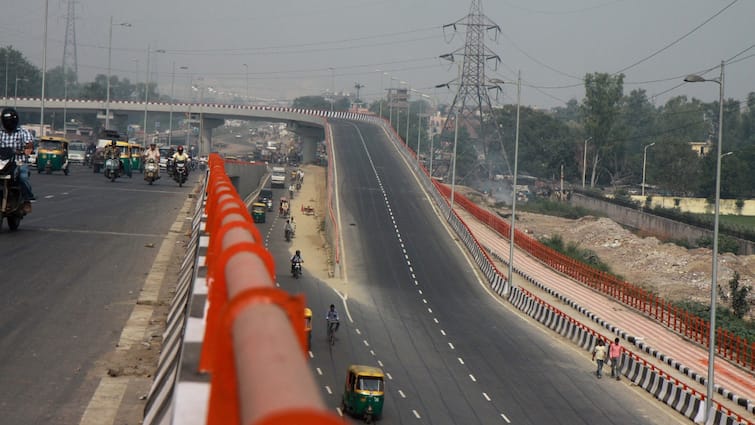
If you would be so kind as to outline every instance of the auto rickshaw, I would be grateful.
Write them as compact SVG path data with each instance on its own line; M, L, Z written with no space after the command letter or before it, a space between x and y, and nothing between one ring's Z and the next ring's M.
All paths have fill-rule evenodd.
M305 320L305 332L307 340L307 351L311 351L312 326L312 310L309 308L305 308L304 312Z
M348 369L342 401L342 408L343 412L364 420L368 423L381 418L384 400L384 372L380 368L362 365L351 365Z
M131 158L131 170L136 171L143 172L144 167L143 158L143 152L144 148L139 144L131 142L130 141L129 146Z
M38 173L45 172L50 175L52 171L62 170L65 175L69 175L68 148L69 140L59 137L45 137L40 140L37 152L36 162Z
M266 219L266 213L267 205L264 203L258 202L252 204L252 218L255 223L264 223Z
M120 152L120 160L123 165L123 170L124 174L131 178L132 176L131 145L131 143L124 141L117 141L116 144Z

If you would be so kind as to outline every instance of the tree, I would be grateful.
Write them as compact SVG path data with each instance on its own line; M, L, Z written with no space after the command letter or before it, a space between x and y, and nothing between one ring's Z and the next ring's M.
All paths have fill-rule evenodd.
M294 99L292 107L295 108L312 109L321 110L330 110L330 102L326 100L323 96L305 96Z
M731 305L734 315L738 318L742 319L749 310L750 308L747 298L748 295L751 290L750 286L740 286L740 281L739 283L740 276L738 272L734 272L732 279L728 282L729 284L731 295Z
M632 91L621 100L621 113L617 123L625 137L621 144L623 145L625 156L620 162L622 167L621 174L632 179L632 183L641 183L642 165L645 145L655 142L659 146L659 139L656 134L655 122L657 115L655 108L648 99L645 90L641 89ZM652 164L655 153L648 158ZM649 168L654 171L654 166Z
M11 46L0 48L0 57L2 61L0 64L0 83L4 84L4 97L14 97L16 86L16 78L23 78L18 83L18 96L29 97L39 97L41 94L41 70L29 62L22 53Z
M590 186L594 186L599 177L599 167L604 156L611 156L614 160L620 156L622 152L615 133L615 127L623 93L623 84L624 74L613 76L606 73L588 73L585 77L585 96L581 108L583 116L584 128L587 135L592 138L594 149ZM607 171L614 172L619 171L614 169L603 168Z

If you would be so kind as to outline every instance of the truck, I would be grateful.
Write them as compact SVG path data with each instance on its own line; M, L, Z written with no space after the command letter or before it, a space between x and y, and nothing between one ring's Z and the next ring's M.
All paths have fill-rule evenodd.
M272 167L271 186L274 187L285 188L285 183L286 173L284 167Z

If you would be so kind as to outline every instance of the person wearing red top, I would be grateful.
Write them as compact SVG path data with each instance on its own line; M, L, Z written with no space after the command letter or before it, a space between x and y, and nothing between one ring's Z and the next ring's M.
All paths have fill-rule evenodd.
M614 342L610 344L609 349L609 355L611 371L611 377L615 377L617 381L620 380L620 376L619 363L621 355L622 349L618 336L614 341Z

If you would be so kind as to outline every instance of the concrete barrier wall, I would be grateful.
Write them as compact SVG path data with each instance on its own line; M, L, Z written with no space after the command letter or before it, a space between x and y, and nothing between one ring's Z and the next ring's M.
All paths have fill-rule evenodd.
M251 194L260 188L260 184L268 173L267 166L263 164L258 165L233 161L225 161L225 170L240 197L245 200Z
M655 234L664 235L672 239L680 240L684 239L688 241L693 242L702 237L713 238L713 231L693 226L633 209L579 194L573 193L570 201L571 205L602 212L613 220L625 226ZM739 244L739 255L750 255L755 254L755 243L741 239L736 239Z

